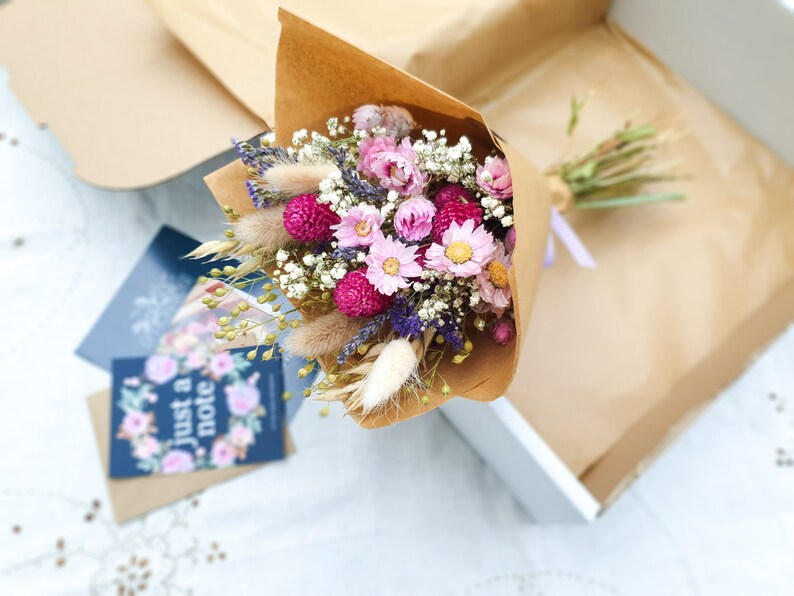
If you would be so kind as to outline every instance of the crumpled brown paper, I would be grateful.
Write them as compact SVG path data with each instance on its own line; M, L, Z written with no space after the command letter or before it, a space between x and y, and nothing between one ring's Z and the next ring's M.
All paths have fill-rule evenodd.
M520 342L528 321L547 238L549 215L548 187L544 177L510 146L494 139L480 114L466 105L296 16L282 9L279 14L282 26L277 59L276 96L277 144L288 145L294 130L305 129L323 131L327 117L349 115L357 106L367 103L396 104L408 108L421 127L434 129L445 128L449 137L455 139L463 134L468 136L481 160L495 145L503 150L511 166L514 194L514 217L518 233L511 285L518 321L517 339L506 346L497 345L488 334L473 333L475 348L463 365L453 365L448 357L439 368L435 384L427 391L430 405L422 405L418 399L405 399L384 413L355 418L364 427L377 427L401 421L435 408L451 397L443 395L440 389L446 379L454 394L477 400L492 400L502 395L509 385L515 370ZM238 161L207 177L206 181L219 204L229 206L242 215L254 210L245 188L246 168Z

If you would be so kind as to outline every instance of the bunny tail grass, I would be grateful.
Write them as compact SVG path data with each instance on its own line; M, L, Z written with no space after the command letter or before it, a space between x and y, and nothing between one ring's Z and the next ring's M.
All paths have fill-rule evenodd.
M263 175L263 180L269 184L273 189L284 195L293 196L305 193L314 193L318 191L320 182L334 172L338 171L337 167L331 164L305 165L288 163L290 164L277 164L267 170Z
M361 410L364 415L384 405L407 383L416 372L419 362L415 348L410 342L402 338L392 340L388 343L373 364L363 383L359 400Z
M350 318L338 311L333 311L304 324L290 333L285 335L281 345L287 353L309 359L329 354L338 354L360 329L363 323L360 319Z
M284 227L283 220L284 206L273 206L275 207L264 208L242 217L234 225L234 236L239 241L241 246L253 246L261 248L270 253L274 253L281 248L296 243Z

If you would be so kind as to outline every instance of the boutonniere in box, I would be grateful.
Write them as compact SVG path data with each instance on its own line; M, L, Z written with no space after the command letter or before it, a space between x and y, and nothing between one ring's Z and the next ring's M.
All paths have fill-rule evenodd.
M300 374L310 375L319 364L325 374L313 388L316 398L340 403L363 426L380 426L403 420L439 405L454 395L489 401L502 395L512 379L541 264L552 256L550 228L584 266L594 266L593 260L558 213L572 207L600 207L676 198L680 195L621 195L664 175L643 170L658 141L654 127L628 127L583 156L540 173L490 131L478 112L285 12L277 66L276 143L264 138L259 148L245 142L236 143L243 167L221 170L209 184L233 224L225 239L202 244L191 256L241 259L241 265L209 272L241 289L264 284L268 293L259 298L266 302L283 292L293 308L274 311L274 329L266 331L247 357L269 359L277 349L308 359ZM218 337L230 339L261 331L246 320L244 306L221 320ZM208 304L212 308L225 298L222 294Z

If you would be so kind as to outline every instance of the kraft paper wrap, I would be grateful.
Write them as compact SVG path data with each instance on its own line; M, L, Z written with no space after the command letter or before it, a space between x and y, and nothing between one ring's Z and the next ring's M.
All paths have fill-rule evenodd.
M282 26L277 58L275 111L278 123L276 145L289 146L293 131L304 128L324 132L327 117L349 115L356 107L365 103L397 104L408 108L421 127L435 129L445 128L450 139L456 139L463 134L468 136L481 159L495 146L503 150L511 165L514 194L514 216L519 233L515 260L510 279L517 314L518 338L505 347L495 344L488 333L470 333L475 349L463 365L453 365L448 355L440 366L434 385L428 390L429 406L422 405L418 398L406 398L379 415L353 416L363 427L378 427L402 421L433 409L452 397L443 395L440 389L446 380L455 394L476 400L491 400L503 395L515 371L520 340L527 325L545 248L548 231L549 193L545 178L511 147L494 139L479 113L462 103L298 17L282 10L279 15ZM255 211L245 189L246 167L238 160L205 178L220 206L229 206L242 215ZM335 358L329 358L322 364L331 365Z

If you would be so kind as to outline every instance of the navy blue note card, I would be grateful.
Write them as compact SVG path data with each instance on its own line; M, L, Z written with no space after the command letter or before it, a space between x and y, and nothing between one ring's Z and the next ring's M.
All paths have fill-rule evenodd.
M109 371L112 359L153 354L162 336L169 328L173 318L201 274L206 274L208 266L198 260L182 258L200 244L196 240L169 227L163 225L97 322L78 348L77 353L84 358Z
M176 474L277 460L285 457L284 432L283 374L281 359L247 361L245 356L249 347L197 357L195 349L186 355L177 351L162 351L146 357L113 359L112 364L112 394L110 476L116 478L162 474Z

